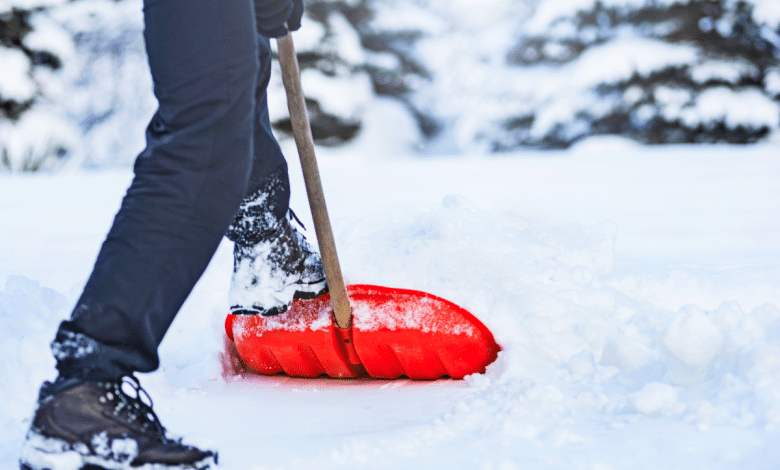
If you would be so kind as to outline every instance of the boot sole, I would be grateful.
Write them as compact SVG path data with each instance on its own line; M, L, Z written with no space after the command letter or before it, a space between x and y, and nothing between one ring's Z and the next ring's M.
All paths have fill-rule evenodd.
M128 456L121 461L107 458L92 454L87 446L83 444L72 445L59 439L50 438L30 431L22 451L22 457L20 461L20 470L203 470L216 469L218 457L214 454L196 462L169 465L164 463L149 463L138 465L133 465L132 457Z
M66 467L66 468L50 466L31 466L24 463L20 463L20 470L113 470L204 470L217 469L217 465L216 461L213 457L209 457L195 464L168 465L157 463L151 463L138 466L132 466L129 464L120 466L110 465L102 465L90 463L82 463L80 467Z
M289 309L289 305L284 305L266 309L256 306L249 307L235 306L231 306L230 313L234 315L252 316L256 315L267 316L276 316L284 313ZM293 300L310 300L321 296L327 294L329 290L325 280L306 285L309 290L296 290L293 296ZM324 283L324 287L319 287L323 285Z

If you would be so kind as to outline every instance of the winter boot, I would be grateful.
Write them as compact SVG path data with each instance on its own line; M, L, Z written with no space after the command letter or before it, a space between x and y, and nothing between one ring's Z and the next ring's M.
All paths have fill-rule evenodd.
M53 384L47 382L43 386L31 428L26 437L20 462L20 470L178 470L211 469L216 467L217 454L210 451L203 451L170 438L152 409L151 401L134 376L129 376L115 381L95 382L76 380L59 380Z
M277 315L287 311L293 299L308 299L317 297L327 292L327 286L321 257L310 245L302 234L297 231L287 219L283 218L279 224L279 228L265 240L249 246L236 243L234 247L234 272L229 293L231 313L239 315L253 315L260 314L266 316ZM291 218L295 218L294 214L290 211Z

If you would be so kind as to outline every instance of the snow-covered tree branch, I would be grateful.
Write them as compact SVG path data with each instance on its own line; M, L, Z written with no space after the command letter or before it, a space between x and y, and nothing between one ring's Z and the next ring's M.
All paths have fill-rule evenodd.
M644 143L748 143L777 138L780 125L780 3L773 0L492 0L475 4L465 0L309 0L303 25L296 38L315 139L322 145L341 145L362 137L421 148L428 153L454 153L470 150L493 152L529 147L561 149L589 135L616 134ZM5 0L0 6L0 169L15 171L55 170L69 166L128 166L144 145L144 129L155 108L142 38L142 0ZM277 70L268 89L271 119L280 136L290 133L283 90Z

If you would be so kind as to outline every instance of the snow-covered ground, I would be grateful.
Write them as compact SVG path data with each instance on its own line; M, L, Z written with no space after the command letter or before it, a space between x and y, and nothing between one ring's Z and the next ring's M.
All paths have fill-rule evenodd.
M347 281L421 289L457 302L483 320L504 350L484 374L457 381L291 379L286 377L223 377L220 362L231 256L231 245L225 241L172 327L161 348L163 368L142 378L165 425L188 441L218 449L223 469L440 468L475 469L780 469L780 227L780 161L776 147L638 147L614 138L585 141L567 152L421 158L405 154L373 155L363 146L320 151L321 171ZM114 170L33 176L0 174L0 378L0 468L14 468L40 382L55 375L48 347L58 322L69 314L132 174ZM310 228L299 172L293 169L293 207Z

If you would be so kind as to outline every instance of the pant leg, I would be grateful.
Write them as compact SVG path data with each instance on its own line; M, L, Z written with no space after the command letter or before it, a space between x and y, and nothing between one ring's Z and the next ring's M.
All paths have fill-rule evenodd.
M269 38L258 35L258 52L259 64L256 94L255 127L255 145L253 162L247 194L226 234L228 238L239 245L250 246L267 239L279 230L279 220L285 217L289 208L290 190L287 164L272 131L267 102L267 88L270 81L272 58Z
M149 61L159 107L147 130L147 147L135 161L135 176L98 256L93 271L69 321L62 323L52 347L61 376L107 379L138 371L145 372L158 368L157 348L178 310L207 265L245 195L253 152L256 83L258 70L258 48L251 0L144 0L145 36Z

